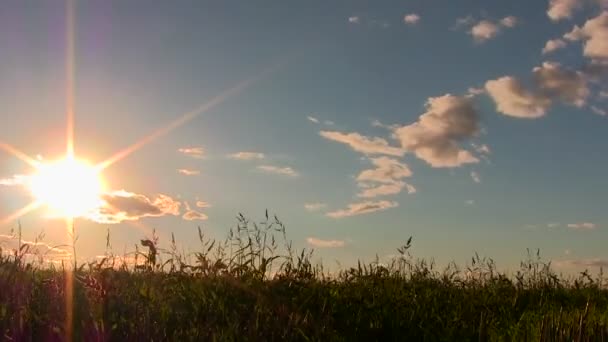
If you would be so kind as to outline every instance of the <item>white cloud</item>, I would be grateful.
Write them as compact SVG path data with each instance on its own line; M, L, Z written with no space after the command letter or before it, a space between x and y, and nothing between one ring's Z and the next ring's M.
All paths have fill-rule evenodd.
M394 131L394 137L400 141L403 148L408 151L412 152L419 158L434 167L440 168L445 167L457 167L465 164L480 162L471 152L462 148L459 143L463 140L473 137L478 133L478 115L472 103L470 98L446 94L446 95L429 99L426 106L427 111L419 117L418 121L410 125L398 127Z
M471 171L470 175L472 179L475 183L481 183L481 179L479 174L475 171Z
M13 175L12 177L0 179L0 186L8 186L6 187L19 186L24 185L28 180L28 176L24 175Z
M311 116L307 116L307 119L311 122L318 124L320 122L319 119L318 119L315 117Z
M581 223L572 223L567 225L568 228L576 230L593 230L597 228L596 224L589 222L583 222Z
M575 10L577 10L581 8L583 4L583 0L550 0L549 7L547 14L551 20L556 21L571 18L571 17Z
M405 24L411 25L415 25L418 24L421 19L421 18L418 14L414 13L412 13L404 16L403 20Z
M346 245L345 241L341 240L325 240L313 237L310 237L306 239L308 243L309 244L314 247L321 248L340 248L345 246Z
M473 200L469 200L465 201L465 204L470 205L474 205L475 203L475 201Z
M228 158L238 160L260 160L265 158L265 154L264 153L254 152L239 152L228 155Z
M356 16L352 16L348 18L348 22L354 24L359 24L361 22L360 17Z
M179 169L177 170L179 174L187 176L193 176L200 175L200 171L199 170L185 169Z
M326 207L327 206L325 203L315 202L313 203L306 203L304 204L304 208L308 211L315 212L313 211L318 211Z
M319 134L324 138L348 145L355 151L368 155L373 154L381 154L395 156L403 156L406 152L402 149L397 147L390 146L388 142L384 139L375 137L370 138L370 137L363 136L358 133L345 133L334 131L321 131Z
M564 40L560 39L552 39L548 41L547 41L544 48L542 50L542 54L548 54L557 50L565 48L567 44Z
M496 104L496 110L503 114L519 118L538 118L544 116L551 105L551 101L543 95L528 90L515 78L510 76L506 76L495 80L491 80L486 83L485 87L489 95Z
M483 88L470 87L467 91L467 95L471 96L469 97L474 97L485 93L485 89Z
M185 148L180 148L179 147L178 152L195 159L203 159L205 151L204 148L200 147L183 147Z
M591 110L596 114L602 116L608 116L608 111L605 109L600 108L594 105L595 106L591 106Z
M481 20L472 26L468 32L474 39L476 42L481 43L494 38L501 32L503 28L514 28L519 22L517 18L513 16L508 16L498 21L493 21L486 19ZM469 22L462 21L463 25L472 25L473 19L468 20L469 17L465 18Z
M348 208L332 212L325 214L329 217L337 219L342 218L349 217L377 212L387 210L398 206L397 202L383 200L375 202L371 201L367 201L358 203L353 203L348 205Z
M261 165L257 167L257 169L263 172L292 177L298 177L299 175L300 174L290 167L282 167L270 165Z
M592 258L590 259L580 259L562 260L554 261L551 263L558 267L584 268L608 268L608 259Z
M571 32L564 35L564 38L573 41L583 40L584 44L583 55L595 60L606 61L608 60L608 11L603 11L601 14L594 18L587 20L582 28L575 26Z
M106 224L116 224L125 221L136 221L145 217L159 217L168 215L172 215L176 216L180 214L180 203L169 196L160 194L153 199L143 195L120 190L109 193L102 196L104 204L93 212L87 215L86 218L95 222Z

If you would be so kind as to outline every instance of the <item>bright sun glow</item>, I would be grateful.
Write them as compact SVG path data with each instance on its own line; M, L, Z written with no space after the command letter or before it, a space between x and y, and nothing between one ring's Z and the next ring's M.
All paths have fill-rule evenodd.
M103 191L103 182L100 176L98 169L82 161L71 158L67 158L53 163L43 164L39 165L37 173L31 177L29 186L31 192L38 202L47 207L51 210L52 215L70 218L79 217L84 215L101 205L101 195Z

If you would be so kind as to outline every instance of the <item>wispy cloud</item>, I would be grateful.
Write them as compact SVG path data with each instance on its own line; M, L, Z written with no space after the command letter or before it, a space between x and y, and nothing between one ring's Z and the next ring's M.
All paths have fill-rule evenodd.
M200 171L199 170L187 169L179 169L177 170L179 174L187 176L193 176L200 175Z
M572 223L567 225L568 228L575 230L593 230L597 228L596 224L595 223L587 222L583 222L579 223Z
M408 166L395 159L387 157L371 158L374 168L362 171L357 177L358 185L362 190L357 196L363 198L373 198L383 196L398 194L405 188L411 194L416 192L416 188L400 180L404 178L410 177L412 173Z
M203 159L205 154L205 151L203 147L184 147L178 149L178 152L185 155L195 159Z
M211 207L211 205L210 203L205 201L199 201L201 200L197 201L196 200L195 206L199 208L207 208Z
M308 237L307 240L308 244L314 247L321 248L340 248L345 246L346 242L342 240L325 240L313 237Z
M22 252L27 251L25 255L40 255L51 260L63 260L71 258L72 254L67 247L60 246L56 246L40 241L34 240L34 241L23 239L13 235L0 234L0 245L5 253L7 251L13 252L18 250L21 246L27 245L26 249L22 250Z
M319 202L315 202L311 203L306 203L304 204L304 208L308 211L315 212L313 211L318 211L328 206L327 205L327 204Z
M551 263L557 267L580 268L608 268L608 259L594 258L588 259L581 259L559 260L555 260Z
M298 177L299 173L292 168L290 167L283 167L271 165L261 165L256 168L260 171L267 173L275 174L284 176L293 177Z
M186 211L185 212L182 217L184 220L188 221L192 221L199 220L201 221L209 219L207 215L201 212L195 210L191 208L188 202L185 202ZM198 206L198 201L197 204Z
M350 146L353 150L367 155L380 154L395 156L402 156L406 153L404 150L398 147L390 146L388 142L384 139L375 137L367 137L357 133L345 133L334 131L321 131L319 134L326 139L338 142Z
M315 117L311 116L307 116L307 118L309 121L317 124L320 123L319 119L318 119Z
M169 215L176 216L180 214L180 202L175 200L169 196L160 194L153 199L143 195L120 190L103 195L102 198L104 205L93 212L86 216L86 218L95 222L106 224L116 224L125 221L136 221L145 217L159 217Z
M375 212L387 210L393 208L398 207L398 203L393 201L388 201L385 200L381 201L368 201L357 203L348 204L348 208L327 213L326 216L337 219L373 213Z
M27 181L28 180L28 176L24 175L14 175L8 178L0 178L0 186L8 186L6 187L19 186L24 185Z
M238 152L228 155L228 158L238 160L261 160L265 158L265 153L255 152L248 151L250 152Z
M475 203L475 201L473 200L466 200L465 203L466 204L470 206L474 205Z
M375 198L375 197L391 195L399 194L406 185L406 182L395 182L388 184L382 184L375 186L369 187L365 186L364 188L357 196L361 198Z
M359 24L361 22L361 18L358 16L351 16L348 18L348 22L352 24Z
M479 174L475 171L471 171L470 175L472 179L475 183L481 183L481 179Z

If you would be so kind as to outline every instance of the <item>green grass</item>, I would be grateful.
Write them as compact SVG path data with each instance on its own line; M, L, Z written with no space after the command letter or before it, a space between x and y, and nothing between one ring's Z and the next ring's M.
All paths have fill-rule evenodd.
M541 261L537 254L531 254L512 277L497 271L492 260L474 256L469 267L461 268L453 265L438 271L432 263L413 258L409 252L411 241L398 248L398 256L386 266L376 262L366 263L329 275L321 266L311 263L312 251L295 251L286 238L283 223L267 214L264 222L254 223L239 214L237 226L224 241L207 240L199 228L200 252L190 255L180 254L174 240L168 249L161 249L156 237L144 240L134 253L116 257L109 248L105 258L88 264L45 264L44 256L32 254L32 244L21 244L18 249L0 253L0 339L19 341L61 340L68 339L92 341L163 340L202 341L352 341L356 340L459 341L608 341L608 295L602 275L593 277L585 272L575 279L556 276L549 264ZM65 304L68 297L73 299L73 316L70 325ZM73 295L65 284L73 277Z

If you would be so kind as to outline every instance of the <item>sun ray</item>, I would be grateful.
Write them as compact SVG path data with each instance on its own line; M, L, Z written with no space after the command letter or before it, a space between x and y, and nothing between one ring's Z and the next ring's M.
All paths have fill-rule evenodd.
M0 142L0 150L3 150L16 157L26 163L35 168L37 167L39 163L34 159L30 157L16 148L6 143L2 142Z
M42 204L38 201L34 201L20 209L14 213L5 218L0 221L0 225L4 225L16 220L34 210L38 209L41 205Z
M183 125L198 116L212 109L216 106L224 102L233 96L239 93L270 74L273 73L285 64L285 61L266 69L256 76L245 80L239 83L235 86L226 90L209 101L191 111L184 113L177 119L171 122L167 125L157 130L128 147L118 152L114 155L97 165L98 168L102 170L125 158L131 154L157 139L169 133L173 130Z
M67 0L66 7L66 80L66 131L67 149L66 153L68 157L74 156L74 128L75 124L74 103L75 102L74 95L75 69L75 4L74 0Z

